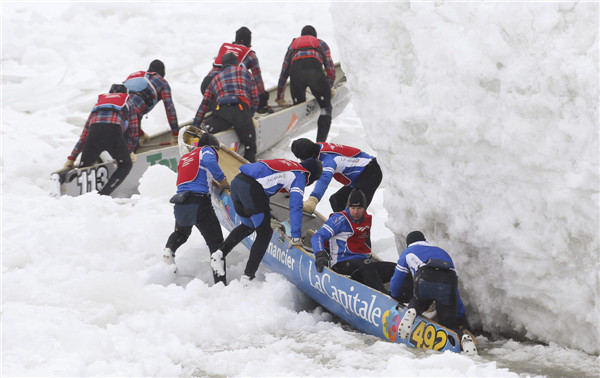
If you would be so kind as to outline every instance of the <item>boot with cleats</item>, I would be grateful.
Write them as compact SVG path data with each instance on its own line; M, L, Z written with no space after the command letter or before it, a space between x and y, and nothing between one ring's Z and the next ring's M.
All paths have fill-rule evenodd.
M175 263L174 260L175 253L169 248L165 248L163 254L163 258L164 262L170 265Z
M477 349L475 343L473 339L470 335L464 333L461 340L461 344L462 350L466 355L473 356L478 354Z
M409 308L405 313L398 327L398 336L402 339L408 339L411 333L413 325L417 315L415 308Z

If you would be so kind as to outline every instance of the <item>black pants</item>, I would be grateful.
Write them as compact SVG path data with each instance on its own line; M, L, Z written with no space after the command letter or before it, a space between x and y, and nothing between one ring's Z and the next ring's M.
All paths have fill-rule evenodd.
M252 119L252 115L248 105L244 103L219 105L219 109L213 110L213 116L207 119L205 123L207 127L207 131L213 134L233 127L241 144L245 146L244 158L251 162L256 162L256 131Z
M187 241L194 225L199 230L205 241L211 254L216 251L223 242L223 236L221 226L212 206L210 196L207 194L193 197L184 203L174 205L175 223L175 227L173 232L169 237L166 246L174 252ZM219 281L225 282L225 276L219 277L215 275L215 283Z
M374 195L382 180L382 172L380 167L375 158L365 167L365 168L359 176L354 184L354 188L349 186L344 186L335 193L331 195L329 200L333 211L338 212L344 210L351 191L355 188L360 189L365 195L368 207L372 200Z
M417 272L414 278L414 290L413 297L410 301L408 307L416 310L419 315L429 308L432 302L436 301L437 322L446 327L456 331L460 336L462 333L458 328L457 319L458 305L457 292L458 280L455 272L451 270L436 270L423 265Z
M87 137L82 146L82 153L80 167L85 167L93 165L96 163L102 151L107 151L115 160L117 165L117 169L110 177L107 183L100 189L99 194L104 195L109 195L115 188L119 186L129 173L132 167L132 163L128 147L122 133L121 126L116 124L100 123L90 125Z
M290 91L294 105L306 101L306 88L310 88L312 94L317 101L321 109L321 113L318 120L317 142L325 142L329 132L332 118L331 89L329 82L323 70L323 66L321 62L315 58L303 58L293 62L290 69Z
M263 187L254 179L240 172L231 182L230 194L233 201L235 211L242 219L242 223L231 231L224 242L221 250L225 256L238 244L245 238L255 231L256 233L256 238L250 250L250 255L244 273L251 278L254 278L272 237L273 231L270 225L270 217L269 198L265 193Z
M388 290L385 288L384 284L389 282L395 270L396 263L380 261L376 261L368 259L354 259L338 263L332 267L334 271L341 274L350 275L352 279L362 283L374 289L387 294Z

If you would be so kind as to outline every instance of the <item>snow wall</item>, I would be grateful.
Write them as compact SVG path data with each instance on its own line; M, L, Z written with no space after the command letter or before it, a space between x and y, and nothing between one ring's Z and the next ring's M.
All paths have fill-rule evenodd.
M387 224L395 233L399 253L404 247L404 236L413 229L421 229L429 240L451 252L460 276L461 293L474 327L495 334L511 335L578 348L596 355L599 351L599 234L598 3L426 3L333 3L331 9L337 45L353 92L353 102L384 172L385 202L390 215Z

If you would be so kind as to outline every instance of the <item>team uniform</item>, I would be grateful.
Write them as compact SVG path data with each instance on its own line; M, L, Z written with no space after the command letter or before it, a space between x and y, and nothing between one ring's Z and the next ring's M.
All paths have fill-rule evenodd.
M390 283L390 293L393 298L403 297L405 291L404 285L414 283L413 295L407 307L416 309L416 313L420 314L428 308L435 299L436 303L437 318L439 323L458 332L457 319L465 319L465 309L458 290L458 280L452 260L446 251L425 241L418 241L411 244L401 253Z
M212 110L213 114L206 122L206 130L213 134L232 127L234 128L241 143L246 147L243 157L253 163L256 159L256 133L252 118L258 107L258 93L252 75L243 66L229 65L214 77L204 94L203 98L193 122L193 126L200 127L206 113Z
M82 153L80 167L87 167L95 164L102 151L107 151L116 162L118 167L103 188L98 193L105 195L109 194L125 179L132 167L132 163L130 153L134 151L138 141L139 135L137 120L139 110L130 96L124 93L109 93L99 95L98 100L87 120L81 135L68 159L74 162L80 153Z
M194 225L199 230L209 248L211 254L216 251L223 241L223 236L220 223L214 211L211 201L210 186L213 179L220 182L226 178L218 163L218 153L212 146L204 145L182 156L178 164L177 193L170 201L174 203L175 227L174 232L169 236L166 246L173 255L179 247L187 241ZM219 277L215 275L215 283L220 281L225 282L225 276Z
M277 100L283 99L288 77L290 78L290 92L294 105L306 101L306 88L310 88L311 92L317 101L321 109L321 113L318 120L317 143L326 141L329 131L332 117L331 90L335 81L335 68L328 45L323 41L317 38L316 35L303 35L294 39L288 48L284 59L277 87Z
M258 109L264 108L267 105L268 95L265 90L258 58L253 50L248 47L241 44L231 43L224 43L219 50L219 52L213 63L213 67L204 79L201 85L201 92L204 93L215 76L223 70L222 57L227 53L233 53L237 58L241 65L251 72L259 97Z
M311 239L313 252L329 250L331 267L336 272L349 275L354 279L382 292L387 293L383 282L388 282L394 272L395 264L390 262L377 261L370 259L371 248L370 244L370 234L372 218L370 214L364 213L362 219L354 220L349 214L348 207L343 211L334 213Z
M346 203L349 195L353 188L359 189L365 194L367 202L367 208L371 201L375 192L382 180L382 172L376 160L376 158L356 148L338 144L330 143L317 143L320 148L318 159L322 162L323 168L323 172L320 178L316 183L311 195L320 201L333 178L344 185L344 186L331 196L329 200L333 211L338 212L344 209Z
M232 181L230 193L236 213L240 216L242 223L231 231L220 249L225 257L237 244L256 230L256 238L251 248L249 259L244 274L253 279L271 239L273 231L270 224L269 198L279 192L286 192L290 194L289 204L290 210L291 236L298 239L301 235L302 215L302 203L304 190L308 180L309 171L297 162L285 159L271 159L243 165L239 168L240 172Z
M140 131L141 129L141 120L143 116L151 111L159 101L163 101L164 106L169 125L173 136L177 136L179 131L178 119L172 97L171 87L168 83L159 73L146 71L137 71L128 76L123 83L128 89L133 101L140 110L139 117Z

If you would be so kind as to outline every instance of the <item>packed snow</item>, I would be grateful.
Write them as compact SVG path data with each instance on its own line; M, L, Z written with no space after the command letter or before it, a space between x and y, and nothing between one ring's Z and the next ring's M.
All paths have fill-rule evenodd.
M104 3L2 2L2 376L599 376L599 256L598 3L368 3ZM201 100L199 87L221 43L232 41L237 28L249 26L267 88L276 85L286 48L306 23L315 26L347 73L353 97L350 107L333 121L329 140L358 147L375 154L384 171L384 181L369 210L374 216L374 249L383 260L396 261L407 232L420 228L432 242L451 252L459 271L462 294L479 342L479 357L415 350L362 334L340 323L281 276L262 268L249 288L238 284L249 252L241 245L228 257L228 286L213 285L207 248L197 230L177 253L178 274L174 275L162 261L162 250L175 222L168 198L175 192L176 174L163 166L150 167L140 182L140 195L117 200L92 193L77 197L51 198L49 175L64 164L98 95L157 58L165 63L180 122L191 120ZM160 103L142 125L150 134L169 129ZM259 158L292 157L289 138ZM328 201L321 201L316 210L329 214Z
M387 188L384 197L390 217L386 223L398 238L418 228L452 252L461 274L466 300L470 305L473 323L492 333L513 330L530 338L577 348L596 354L600 352L599 274L599 136L598 3L467 4L439 3L358 5L350 11L342 4L333 5L335 33L351 86L355 88L354 105L374 149L383 159ZM363 69L369 60L370 70Z

